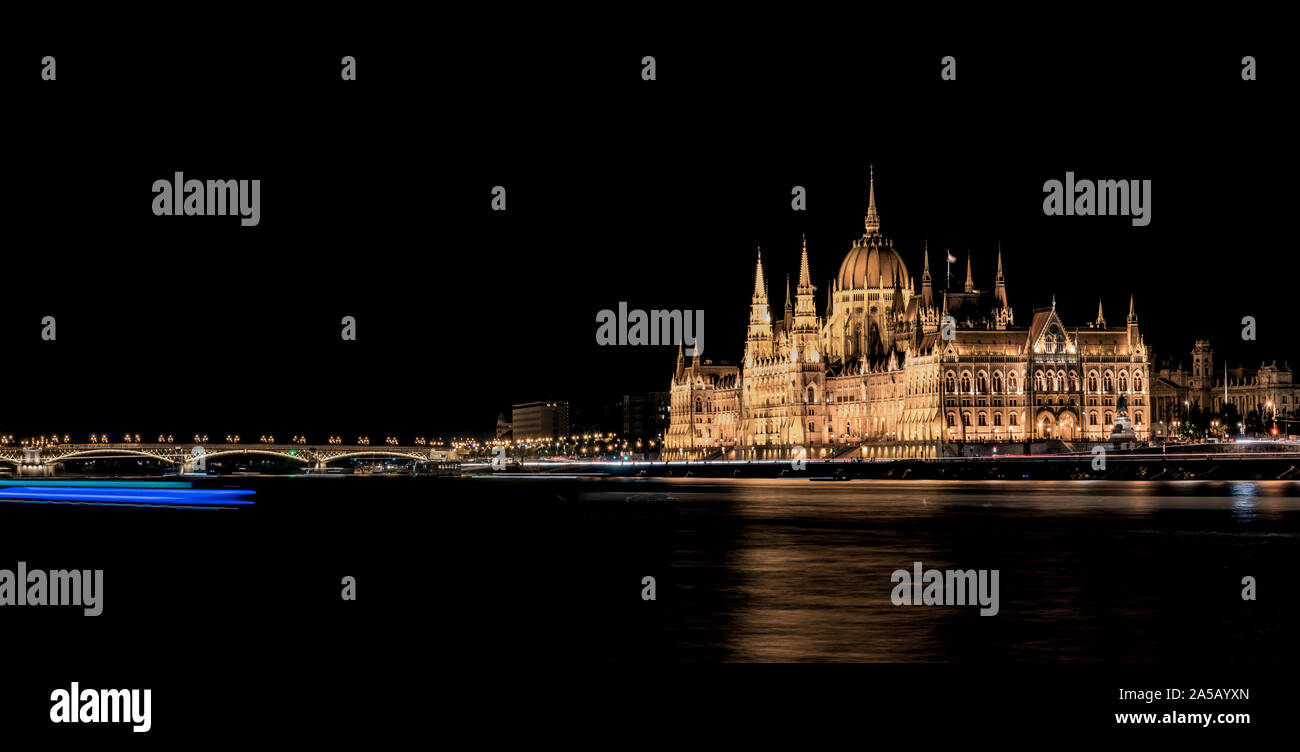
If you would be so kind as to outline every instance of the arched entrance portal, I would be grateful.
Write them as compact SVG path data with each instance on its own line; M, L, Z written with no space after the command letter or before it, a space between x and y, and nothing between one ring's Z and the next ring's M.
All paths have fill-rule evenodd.
M1049 439L1058 438L1056 421L1054 416L1049 412L1044 411L1040 413L1037 419L1038 437L1041 439Z
M1060 440L1068 442L1078 440L1080 433L1080 427L1077 417L1071 411L1064 411L1059 417L1057 425L1058 432Z

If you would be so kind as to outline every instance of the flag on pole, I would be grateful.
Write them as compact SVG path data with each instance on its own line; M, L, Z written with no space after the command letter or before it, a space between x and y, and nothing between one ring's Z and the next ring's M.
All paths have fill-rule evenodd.
M950 253L952 252L947 252L947 263L952 264L957 262L957 258Z

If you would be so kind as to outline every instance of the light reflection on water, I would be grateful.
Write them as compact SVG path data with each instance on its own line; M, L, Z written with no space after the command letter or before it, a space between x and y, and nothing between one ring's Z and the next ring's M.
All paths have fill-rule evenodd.
M1241 522L1249 522L1256 518L1256 498L1259 494L1258 484L1251 482L1233 483L1229 491L1234 499L1233 505L1235 518Z
M754 661L1155 660L1196 652L1266 655L1260 643L1276 639L1278 611L1266 614L1239 599L1240 575L1295 570L1300 532L1300 485L1290 482L1205 482L847 481L678 479L620 485L582 495L589 500L646 501L669 508L672 522L671 569L662 606L670 611L665 649L673 657ZM890 600L892 571L911 568L917 560L927 569L999 569L1001 614L980 618L976 607L894 606Z

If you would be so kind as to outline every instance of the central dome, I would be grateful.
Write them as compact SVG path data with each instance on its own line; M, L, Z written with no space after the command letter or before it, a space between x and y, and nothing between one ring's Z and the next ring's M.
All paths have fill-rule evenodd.
M838 275L838 285L840 289L861 290L871 288L892 288L896 286L911 289L912 283L905 264L890 242L881 235L874 234L856 239L852 248L841 264Z

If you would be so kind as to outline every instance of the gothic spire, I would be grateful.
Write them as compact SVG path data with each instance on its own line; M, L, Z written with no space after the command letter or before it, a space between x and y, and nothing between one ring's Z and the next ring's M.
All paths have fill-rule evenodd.
M810 335L818 330L815 295L815 288L812 284L805 236L802 241L802 246L799 279L796 291L797 296L794 311L794 328L800 335ZM809 337L803 336L804 343L801 347L801 352L807 352L810 347Z
M965 285L965 292L970 293L974 292L975 288L974 287L973 277L971 267L971 254L968 250L967 263L967 273Z
M1098 309L1098 313L1096 321L1096 326L1100 328L1105 328L1106 324L1106 320L1104 316L1103 305L1103 300L1099 297Z
M772 335L771 315L768 302L767 289L764 277L760 247L756 264L755 281L755 291L750 310L750 317L746 350L747 363L771 357Z
M811 288L811 283L806 240L806 235L803 237L798 288Z
M1002 261L1001 246L999 241L997 255L997 273L995 279L994 294L996 300L1000 307L1004 308L1008 307Z
M934 303L932 289L932 284L929 265L928 246L928 241L924 242L924 267L921 282L921 306L924 308L934 308Z
M875 202L874 185L874 173L873 166L869 164L869 204L865 221L866 236L874 235L879 233L880 221Z

